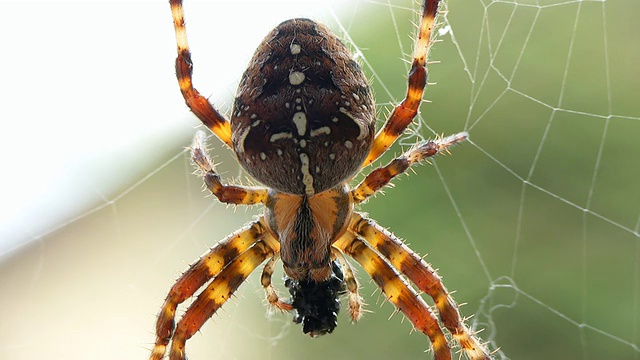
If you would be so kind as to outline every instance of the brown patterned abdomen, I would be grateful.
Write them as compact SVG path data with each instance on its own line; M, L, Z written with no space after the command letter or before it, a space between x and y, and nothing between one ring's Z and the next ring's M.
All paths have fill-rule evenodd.
M366 78L348 50L335 35L322 25L307 19L293 19L282 23L269 33L259 46L241 80L235 101L231 121L233 147L241 164L257 180L278 191L301 195L311 195L322 192L343 183L356 173L369 152L375 129L375 105Z

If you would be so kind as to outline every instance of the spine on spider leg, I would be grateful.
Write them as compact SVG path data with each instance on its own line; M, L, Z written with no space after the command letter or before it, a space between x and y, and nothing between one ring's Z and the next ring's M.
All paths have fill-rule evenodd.
M469 135L465 132L462 132L446 137L436 137L436 139L423 141L417 144L403 155L408 158L412 165L417 162L419 162L429 157L432 157L445 150L448 154L448 149L453 146L468 139Z
M425 0L423 7L423 20L421 23L418 36L416 43L414 56L417 58L420 57L423 64L425 64L432 31L434 26L435 18L437 14L440 0Z
M197 171L204 181L206 188L223 203L238 205L253 205L266 202L268 195L267 189L262 188L252 188L240 186L228 185L224 185L221 181L221 177L215 170L214 164L208 156L205 144L206 135L201 131L197 131L192 144L191 151L191 157L193 162L197 167Z
M382 188L390 183L393 178L400 174L405 172L410 167L410 162L405 155L393 160L386 166L373 170L352 192L355 203L360 203L374 194Z
M421 142L417 144L401 156L393 160L385 166L374 170L351 192L356 203L360 203L385 186L389 184L392 179L406 171L412 165L430 157L434 156L442 151L448 151L448 148L467 139L468 135L466 131L443 138L438 138Z
M417 288L430 296L434 301L442 322L459 344L470 360L490 360L491 356L488 351L476 336L465 324L458 310L458 306L445 287L436 271L425 261L408 247L399 239L382 227L371 220L356 215L350 225L350 229L367 240L371 246L381 254L394 267L400 270Z
M434 315L427 304L423 300L392 266L370 247L365 241L357 237L352 233L348 233L337 241L334 245L356 260L369 275L391 303L407 317L414 327L429 337L432 347L435 360L451 360L451 350L445 336L440 328Z
M177 307L191 296L206 283L221 272L227 265L248 250L266 230L259 220L241 229L225 238L213 247L196 262L191 265L181 276L172 287L161 309L156 322L156 341L149 360L159 360L163 358L174 331Z
M184 14L181 0L170 0L170 3L175 31L178 55L175 62L176 75L178 79L179 86L187 105L196 116L224 142L230 147L232 147L231 136L231 129L229 121L212 106L207 99L200 94L193 86L192 80L193 66L188 44L184 19Z
M421 101L425 86L427 85L427 77L428 73L426 67L428 54L436 15L440 0L425 0L423 7L422 21L421 21L415 44L412 67L409 73L409 87L407 92L406 103L403 108L408 107L416 109L416 114ZM413 118L415 114L408 120L407 125Z
M196 298L186 311L183 316L177 324L171 340L170 360L186 360L185 347L186 341L199 331L202 326L233 294L237 289L260 264L274 255L275 251L272 244L268 244L262 239L253 244L250 248L228 264Z
M438 10L439 0L425 0L423 7L422 19L420 23L416 40L415 45L412 64L408 78L408 86L406 96L399 105L394 108L383 128L377 133L370 152L362 166L369 165L385 152L396 140L413 120L417 114L427 82L427 75L426 62L436 15Z

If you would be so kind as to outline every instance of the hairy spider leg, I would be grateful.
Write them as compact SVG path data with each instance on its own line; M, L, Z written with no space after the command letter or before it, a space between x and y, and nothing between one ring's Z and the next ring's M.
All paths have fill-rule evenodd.
M448 152L448 148L468 138L468 134L463 132L444 138L439 138L423 141L415 145L401 156L394 159L387 165L376 169L369 173L365 178L351 193L356 204L361 203L390 182L396 176L403 173L412 165L430 157L434 156L444 150Z
M406 95L402 102L393 109L384 126L376 135L371 149L367 157L362 166L366 166L370 164L383 154L396 140L408 126L417 114L421 103L424 90L427 83L427 76L426 61L438 6L440 0L424 0L422 17L415 45L412 65L408 77L408 87Z
M267 299L270 305L275 307L280 310L287 311L293 310L293 307L291 303L286 301L282 301L274 287L272 285L272 277L275 270L275 266L280 257L279 253L273 256L265 265L261 277L261 283L265 291Z
M202 122L206 126L222 141L232 149L231 132L230 122L212 106L210 102L195 89L192 82L193 66L187 38L182 4L182 0L170 0L171 9L176 37L178 55L175 62L176 74L180 89L187 105L191 110Z
M192 296L199 289L212 278L216 276L232 262L243 254L261 238L267 229L260 219L230 235L215 245L196 262L191 265L181 276L172 287L167 296L158 316L156 326L156 341L149 360L159 360L163 358L174 331L176 311L177 306Z
M331 250L334 257L337 258L341 265L344 276L344 282L349 293L349 297L348 302L349 306L348 310L353 323L358 321L363 315L363 300L359 294L359 286L352 267L347 260L343 252L339 249L333 246Z
M222 184L221 179L208 155L205 143L206 136L204 132L198 131L194 137L191 152L192 160L198 169L207 189L223 203L238 205L253 205L261 203L265 203L268 197L268 190L265 188L252 188L240 186L226 185Z
M442 322L459 344L471 360L489 360L490 356L484 347L466 326L461 318L457 305L443 284L441 279L433 268L399 239L378 224L371 220L363 217L359 214L355 213L349 226L349 230L362 237L395 268L407 277L419 290L428 294L434 301Z
M237 289L259 265L279 251L279 244L270 237L266 237L254 243L251 247L228 264L198 296L185 313L178 323L172 338L169 356L170 360L186 360L185 349L185 344L202 326L231 296Z
M369 275L385 295L390 302L408 318L415 328L427 335L430 339L434 353L434 360L451 360L451 350L434 314L426 303L402 277L400 273L374 250L366 241L358 237L352 232L347 232L333 245L357 261Z

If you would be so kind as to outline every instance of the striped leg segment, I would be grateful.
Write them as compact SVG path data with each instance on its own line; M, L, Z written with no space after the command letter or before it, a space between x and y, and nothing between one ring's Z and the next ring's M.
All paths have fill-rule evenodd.
M413 288L404 281L398 271L394 268L364 241L358 238L353 233L348 232L339 239L334 245L353 258L360 264L386 296L411 322L415 328L427 335L430 339L434 353L434 360L451 360L451 352L446 339L435 317L429 307Z
M274 249L261 240L260 240L225 267L189 307L176 327L176 330L171 341L171 349L169 353L169 360L185 360L185 344L202 326L231 296L256 268L275 253Z
M349 296L348 302L349 306L348 311L353 322L357 322L363 315L363 301L359 293L359 285L355 276L352 268L342 251L336 247L332 247L332 254L337 258L341 265L344 276L344 280Z
M363 164L363 167L369 165L385 152L396 140L400 136L417 114L422 98L427 79L426 61L439 0L425 0L422 17L415 45L412 66L408 78L408 85L407 94L400 104L395 107L389 117L384 126L376 135L373 145L367 158Z
M268 197L268 191L264 188L251 188L240 186L226 185L222 184L220 176L215 170L213 163L208 155L205 143L206 136L203 131L198 131L194 138L191 150L191 156L194 163L198 168L200 175L203 179L206 186L221 202L238 205L252 205L260 203L265 203Z
M262 240L260 240L226 266L197 298L187 310L177 325L171 341L170 360L185 360L185 344L201 327L230 297L236 290L257 267L268 258L272 257L277 249L274 249Z
M159 314L156 325L156 341L149 360L159 360L163 358L168 344L174 332L175 318L177 306L190 297L212 278L217 276L221 271L257 242L263 235L266 229L264 225L259 220L229 236L215 245L196 262L189 267L175 283L167 296Z
M229 121L211 105L207 99L203 96L193 87L192 80L193 66L187 40L183 9L181 0L170 0L176 38L178 55L176 59L176 74L182 94L187 105L191 110L202 122L206 126L222 141L232 148L231 135L231 129Z
M420 290L428 294L434 301L439 313L442 322L452 335L459 343L469 358L473 360L487 360L491 358L489 353L474 335L466 326L460 316L456 302L451 297L434 269L400 240L385 229L371 220L364 218L358 214L354 214L349 229L357 235L361 236L393 266L403 274Z
M394 177L405 172L412 165L437 154L442 151L448 151L448 148L468 138L468 134L464 132L446 137L423 141L415 145L401 156L393 160L385 166L374 170L352 191L352 195L356 203L360 203L388 184Z
M265 291L267 300L271 306L273 306L280 310L289 311L293 310L293 307L291 303L286 301L281 300L276 290L272 285L272 278L275 268L276 263L280 258L279 253L271 258L265 265L261 277L261 283Z

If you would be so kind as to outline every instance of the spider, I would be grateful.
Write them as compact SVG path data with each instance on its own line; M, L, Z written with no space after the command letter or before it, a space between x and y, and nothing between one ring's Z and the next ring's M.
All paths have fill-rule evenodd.
M217 111L192 85L192 64L187 39L181 0L170 0L177 43L176 71L180 89L188 107L220 140L233 150L241 166L266 188L224 185L204 147L204 133L197 132L192 147L192 158L207 188L223 203L238 205L264 204L264 213L256 220L219 242L187 269L171 288L157 318L155 344L149 359L161 360L167 351L171 360L185 359L185 342L221 307L256 268L266 261L261 278L269 304L281 310L294 312L294 322L301 323L303 332L315 337L332 332L336 326L341 297L348 294L348 313L355 323L362 314L362 301L358 291L358 284L346 254L360 264L392 304L410 320L414 327L429 337L435 360L451 359L451 348L435 315L414 287L432 297L442 323L470 359L490 359L490 355L475 335L464 324L455 301L451 297L433 268L395 236L354 209L408 168L466 139L466 132L420 142L385 166L375 169L353 188L347 184L361 169L378 159L406 129L418 112L427 78L426 61L439 0L425 0L404 100L394 108L382 129L375 133L376 114L373 97L365 75L344 44L326 27L309 19L296 18L283 22L268 34L258 47L239 84L230 121ZM291 299L282 300L272 285L271 279L278 259L282 262ZM204 287L176 324L176 307Z

